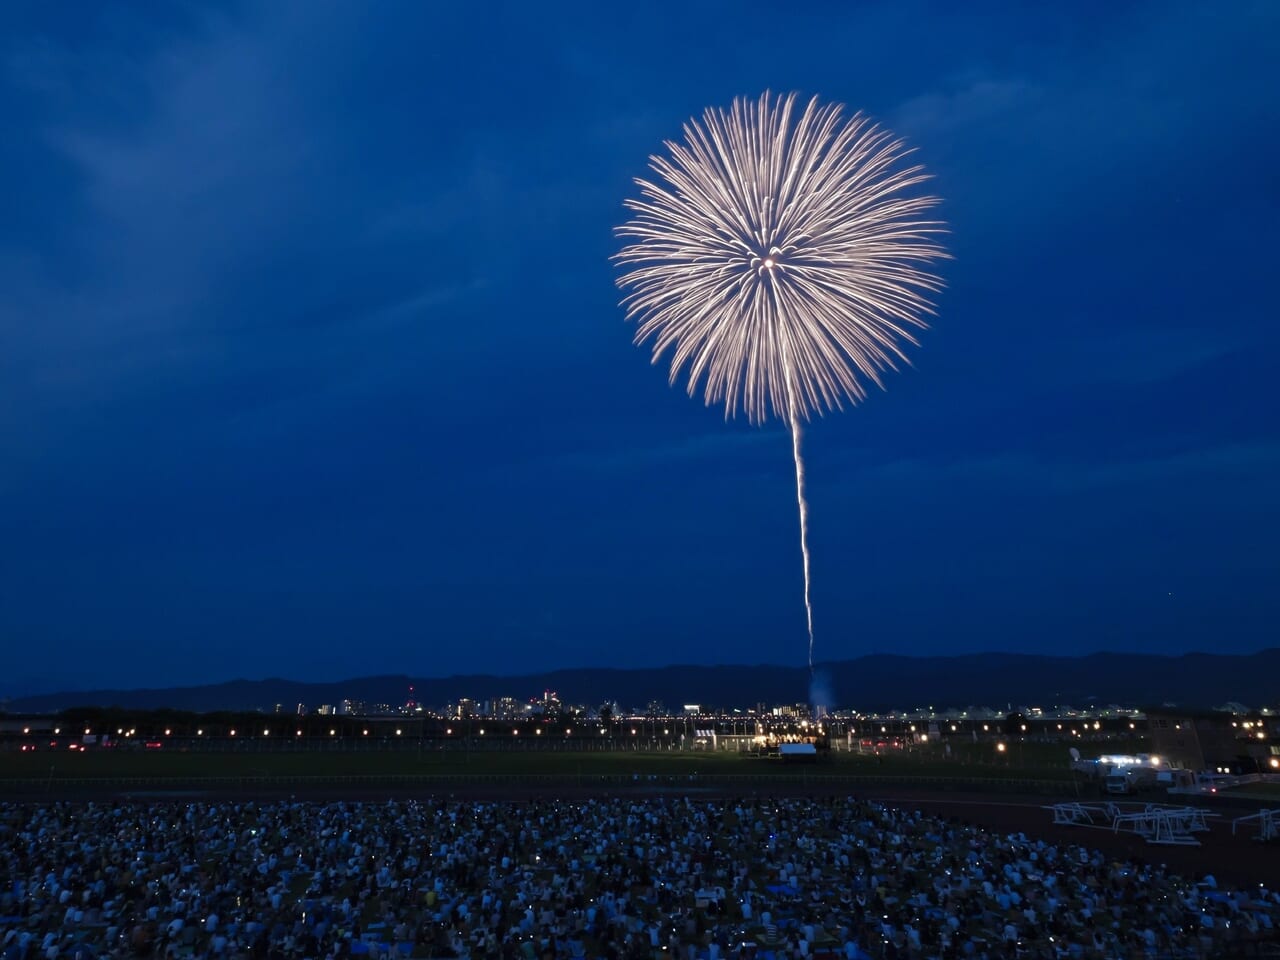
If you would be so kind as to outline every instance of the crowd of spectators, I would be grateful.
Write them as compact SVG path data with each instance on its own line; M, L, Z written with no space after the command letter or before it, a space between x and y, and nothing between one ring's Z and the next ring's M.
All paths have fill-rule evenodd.
M398 960L403 957L539 958L857 958L861 960L1213 957L1268 939L1280 921L1280 896L1265 889L1225 891L1210 877L1184 878L1151 863L1115 862L1083 846L1053 844L848 798L776 799L605 798L521 803L484 803L432 800L371 803L165 801L161 802L0 804L0 960L93 960L136 957L213 960Z

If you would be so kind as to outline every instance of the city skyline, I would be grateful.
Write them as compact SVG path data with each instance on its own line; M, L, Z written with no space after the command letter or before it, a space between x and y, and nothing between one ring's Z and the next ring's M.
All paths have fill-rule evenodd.
M233 3L153 10L127 4L13 10L0 37L0 103L11 123L0 166L9 183L0 230L0 641L6 652L0 697L87 687L133 688L285 676L307 681L404 671L425 676L671 664L804 664L807 642L789 437L691 402L632 344L615 289L616 228L648 157L704 109L773 89L860 109L915 148L950 229L938 318L908 367L850 415L821 418L806 428L816 651L821 662L884 654L1254 651L1276 642L1280 449L1272 376L1280 341L1270 284L1277 188L1276 4L1145 3L1104 10L916 3L745 15L713 5L681 10L679 27L645 9L504 6L497 17L453 7Z

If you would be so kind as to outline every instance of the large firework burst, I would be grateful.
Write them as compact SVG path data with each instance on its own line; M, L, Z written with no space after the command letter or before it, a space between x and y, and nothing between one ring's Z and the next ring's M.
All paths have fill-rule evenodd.
M814 97L797 117L794 97L765 94L757 101L736 99L729 110L710 109L684 126L684 143L666 142L668 155L650 158L661 182L637 179L642 197L625 202L635 216L617 232L632 241L615 256L625 269L619 280L628 317L639 321L636 343L652 340L655 364L670 348L672 384L687 365L690 396L704 379L706 403L724 402L727 418L741 408L752 423L762 422L770 412L789 423L795 461L812 669L813 635L800 424L813 413L863 399L868 381L882 386L882 374L906 358L903 349L932 308L928 296L941 282L923 268L946 255L934 238L944 230L940 222L924 218L937 198L909 195L927 177L919 166L906 166L903 142L858 114L846 120L839 105L822 105Z

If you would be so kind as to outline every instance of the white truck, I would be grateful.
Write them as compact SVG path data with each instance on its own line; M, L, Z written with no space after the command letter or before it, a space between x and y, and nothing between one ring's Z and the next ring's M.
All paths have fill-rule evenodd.
M1104 791L1110 794L1125 795L1156 788L1157 783L1157 770L1150 766L1135 766L1131 767L1113 767L1104 779Z

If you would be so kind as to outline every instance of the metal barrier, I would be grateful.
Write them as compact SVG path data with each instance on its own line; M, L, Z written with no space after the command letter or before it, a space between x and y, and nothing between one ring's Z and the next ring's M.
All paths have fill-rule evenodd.
M1232 822L1232 834L1235 835L1239 826L1246 825L1252 826L1256 820L1259 831L1258 839L1264 842L1280 839L1280 808L1276 809L1265 809L1251 815L1235 818Z

